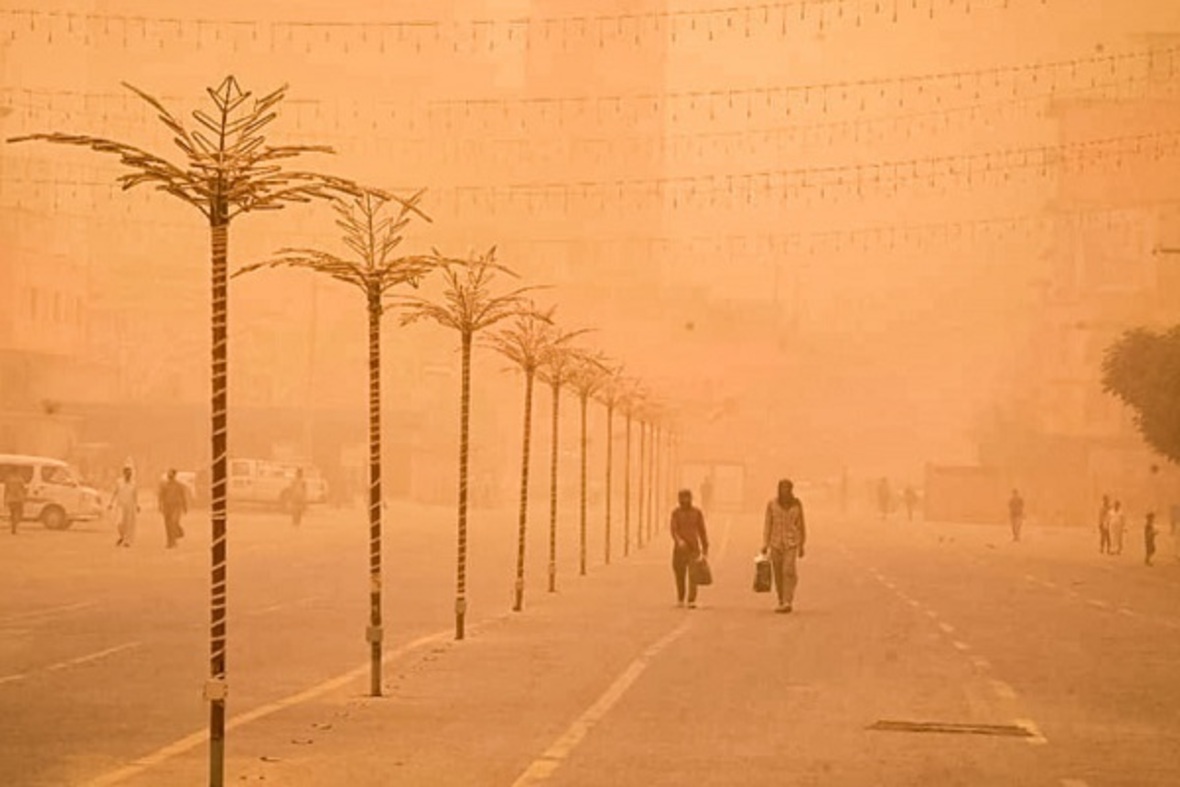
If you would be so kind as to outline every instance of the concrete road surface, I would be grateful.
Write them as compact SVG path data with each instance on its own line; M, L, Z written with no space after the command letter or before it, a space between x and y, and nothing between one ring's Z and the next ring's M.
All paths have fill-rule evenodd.
M715 586L703 590L700 609L675 608L667 538L606 568L595 548L589 577L576 577L575 516L563 517L560 593L543 594L545 515L532 521L530 591L525 613L510 613L513 512L481 512L472 521L472 629L464 643L450 640L454 525L449 511L402 507L390 511L386 698L366 699L363 512L322 512L296 532L279 517L242 516L234 522L228 783L291 785L747 785L1180 785L1180 567L1168 553L1148 569L1137 552L1101 557L1088 531L1030 529L1023 544L1011 544L1003 529L849 518L815 509L795 613L776 616L769 597L751 592L752 559L761 533L757 514L713 518ZM0 764L7 784L197 785L206 780L205 713L198 691L206 670L206 559L199 518L190 518L190 541L176 553L160 550L161 534L148 535L134 550L115 551L105 531L25 534L3 539L0 605Z

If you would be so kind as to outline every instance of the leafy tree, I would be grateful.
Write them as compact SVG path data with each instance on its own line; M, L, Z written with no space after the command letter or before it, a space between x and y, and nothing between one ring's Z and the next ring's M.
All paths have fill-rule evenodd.
M1102 383L1104 390L1116 396L1133 409L1135 422L1145 441L1153 448L1173 462L1180 463L1180 324L1159 333L1142 327L1126 332L1106 350L1102 370Z

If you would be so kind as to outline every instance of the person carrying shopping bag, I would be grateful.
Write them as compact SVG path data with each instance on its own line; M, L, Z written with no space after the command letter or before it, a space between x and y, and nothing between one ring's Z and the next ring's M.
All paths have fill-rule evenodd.
M672 512L670 528L674 543L673 558L672 565L677 589L677 606L682 607L695 608L698 586L696 573L690 570L694 563L707 558L709 546L707 533L703 513L692 505L692 492L686 489L680 491L678 495L679 506Z
M803 558L806 536L806 530L802 502L793 494L793 483L787 479L779 480L777 497L768 502L765 515L762 553L769 557L778 600L777 613L791 613L798 579L797 575L796 560Z

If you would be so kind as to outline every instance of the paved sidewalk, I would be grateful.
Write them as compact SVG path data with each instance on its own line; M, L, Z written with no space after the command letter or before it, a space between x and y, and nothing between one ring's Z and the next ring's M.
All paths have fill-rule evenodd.
M587 577L564 576L557 594L544 593L542 577L534 577L523 613L501 612L469 623L467 640L455 642L452 630L440 630L409 643L392 632L391 652L410 646L386 665L386 697L367 698L367 672L362 665L338 686L229 731L226 784L265 783L296 787L328 785L510 785L531 766L644 650L679 627L693 612L676 609L664 537L654 544L608 566L596 566ZM138 775L111 783L141 785L205 784L207 747L203 744L155 764Z

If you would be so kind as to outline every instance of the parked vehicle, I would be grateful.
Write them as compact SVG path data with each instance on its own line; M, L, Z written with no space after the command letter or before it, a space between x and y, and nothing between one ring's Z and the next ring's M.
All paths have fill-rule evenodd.
M287 511L289 489L298 469L302 469L307 489L307 502L312 503L324 503L327 497L327 484L318 469L313 466L269 460L240 458L230 460L227 497L230 503L244 503L273 506Z
M26 482L26 496L23 515L27 521L39 520L47 529L58 530L68 529L75 521L92 521L100 518L103 511L103 499L98 491L82 483L76 471L66 462L52 458L29 455L0 454L0 479L6 478L15 470Z

